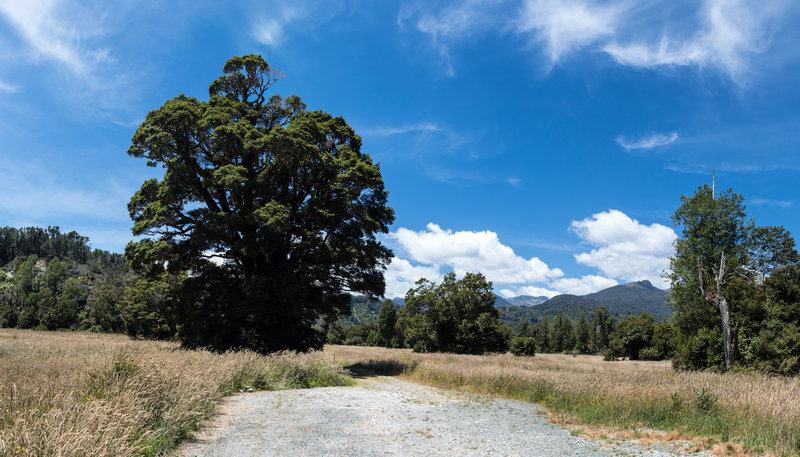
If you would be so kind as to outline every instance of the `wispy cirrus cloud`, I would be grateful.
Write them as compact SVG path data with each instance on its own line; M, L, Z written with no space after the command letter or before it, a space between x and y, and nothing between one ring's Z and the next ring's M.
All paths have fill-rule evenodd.
M737 85L746 86L755 72L754 60L769 51L775 34L787 29L794 23L790 12L797 12L798 6L789 0L779 0L763 3L741 0L703 0L699 3L681 6L666 0L643 3L630 0L611 1L593 0L525 0L512 6L503 1L482 2L475 0L465 0L443 7L415 5L402 9L397 22L403 30L410 21L415 30L429 37L451 76L455 73L449 49L458 43L479 38L491 33L512 34L531 38L536 47L541 47L548 59L546 67L552 67L574 54L581 52L607 55L618 64L630 67L658 70L679 67L690 67L698 70L713 69Z
M248 7L251 20L249 33L251 38L260 43L272 47L278 46L284 42L292 30L298 29L304 32L326 23L343 13L346 9L346 3L340 0L277 0L269 2L253 2Z
M19 86L13 85L0 80L0 92L15 93L19 92L20 88Z
M86 76L96 64L113 60L107 47L88 44L93 37L103 33L102 17L94 17L84 8L53 0L46 0L35 2L20 2L12 0L0 0L0 14L20 35L33 51L36 58L55 61L62 64L77 75Z
M438 54L445 68L445 73L452 78L456 73L451 61L450 48L454 43L479 36L491 30L501 27L504 21L503 17L506 0L462 0L454 3L446 3L443 8L430 7L430 2L408 4L401 8L397 18L397 23L401 30L405 30L409 22L413 29L429 37L431 43Z
M787 209L793 206L793 203L790 201L782 200L778 200L758 198L753 199L749 200L750 203L757 206L776 206L782 208Z
M360 132L362 135L383 137L396 135L400 135L408 133L433 132L439 132L443 130L441 127L433 123L419 123L417 124L398 126L386 126L361 129Z
M628 7L624 4L601 3L583 0L529 0L524 2L517 25L517 31L521 33L532 33L545 44L551 63L555 64L564 56L578 49L591 45L599 40L613 37L624 13Z
M677 132L672 132L668 134L658 133L653 133L637 137L627 137L623 135L618 136L615 140L621 147L628 151L642 149L647 150L670 144L676 141L679 137Z

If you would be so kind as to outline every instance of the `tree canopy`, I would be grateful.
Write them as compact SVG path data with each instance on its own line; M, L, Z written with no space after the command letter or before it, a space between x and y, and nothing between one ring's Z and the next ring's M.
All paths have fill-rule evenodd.
M377 233L386 233L394 217L377 163L361 151L361 139L343 119L321 111L309 111L298 96L269 95L269 90L281 76L260 56L248 55L227 60L221 77L210 84L208 102L180 95L149 114L134 135L128 155L146 159L149 166L161 166L165 169L163 178L146 180L127 205L134 224L132 233L145 238L127 245L126 254L135 270L149 274L187 272L178 306L179 336L185 345L218 348L246 347L265 352L283 349L305 350L320 347L323 341L315 326L321 319L332 319L348 310L349 291L379 297L384 291L383 271L392 253L375 238Z
M481 273L468 273L458 281L454 273L447 273L440 284L432 283L423 278L417 282L417 287L409 290L405 298L406 305L401 311L398 325L404 333L407 345L423 352L435 351L477 354L485 352L504 352L508 349L509 329L499 321L499 311L493 306L496 298L492 291L492 285Z
M779 281L768 281L770 275L797 263L799 258L792 236L782 227L756 227L753 220L747 220L743 196L728 190L716 196L708 186L700 186L691 197L681 196L681 204L672 219L683 231L675 243L676 251L671 260L671 276L672 284L671 303L675 311L675 324L683 338L678 363L690 368L705 368L724 365L729 370L738 357L740 350L740 339L744 341L749 363L754 363L753 347L756 336L762 333L770 289ZM717 348L722 349L723 354L719 354Z

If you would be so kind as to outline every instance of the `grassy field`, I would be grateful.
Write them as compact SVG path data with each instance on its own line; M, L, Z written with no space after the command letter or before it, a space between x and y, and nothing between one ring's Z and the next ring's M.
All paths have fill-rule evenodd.
M267 357L248 352L215 354L204 351L183 351L174 343L134 341L122 336L66 332L41 332L0 329L0 456L148 456L163 455L196 428L199 421L211 414L218 401L224 396L242 389L271 389L336 385L344 385L352 382L342 369L319 355L282 355Z
M476 356L444 354L416 354L408 350L338 346L327 346L324 352L338 363L355 364L393 374L400 374L415 381L445 388L535 402L547 406L555 420L579 428L611 431L639 437L646 435L648 429L669 431L665 438L701 437L700 444L720 455L746 455L750 454L800 456L800 378L784 378L755 373L675 372L669 362L603 362L600 357L539 354L532 358L507 355Z

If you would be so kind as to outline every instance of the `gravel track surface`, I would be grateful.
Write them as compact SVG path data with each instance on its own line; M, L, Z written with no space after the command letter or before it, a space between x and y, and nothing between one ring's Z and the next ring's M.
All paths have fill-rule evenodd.
M640 446L630 443L614 446L571 435L570 431L549 422L538 413L544 409L530 403L494 399L442 390L387 377L371 377L359 381L358 386L246 393L231 397L224 402L218 414L197 436L178 451L179 456L386 456L407 457L452 456L673 456L681 452L660 446Z

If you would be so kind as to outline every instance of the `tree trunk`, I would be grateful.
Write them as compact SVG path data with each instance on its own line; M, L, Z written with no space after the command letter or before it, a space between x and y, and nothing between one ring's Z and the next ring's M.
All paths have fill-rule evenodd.
M706 283L705 276L703 269L702 261L698 258L698 267L701 293L706 300L719 311L722 322L725 371L730 370L735 359L735 355L732 349L732 339L729 307L722 289L725 271L725 258L724 253L722 253L716 283L717 292L715 296Z

